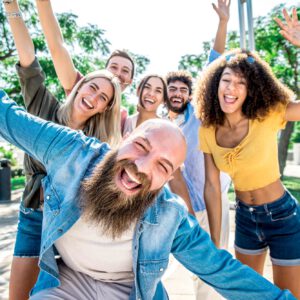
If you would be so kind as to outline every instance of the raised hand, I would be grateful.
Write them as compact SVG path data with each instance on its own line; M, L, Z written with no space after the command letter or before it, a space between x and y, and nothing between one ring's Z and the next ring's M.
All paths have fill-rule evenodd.
M276 17L275 20L279 26L281 28L280 33L283 37L294 45L300 48L300 23L298 19L297 13L297 9L293 8L292 12L292 16L290 17L286 9L283 9L283 14L285 21L285 23L280 20L280 19Z
M213 3L212 5L217 14L218 14L220 21L224 21L228 22L230 15L230 4L231 0L218 0L218 5L217 5Z

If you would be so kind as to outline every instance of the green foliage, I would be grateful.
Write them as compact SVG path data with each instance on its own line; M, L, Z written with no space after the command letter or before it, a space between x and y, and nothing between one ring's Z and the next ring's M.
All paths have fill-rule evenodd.
M105 66L105 62L109 55L110 51L109 47L110 43L105 37L105 31L101 29L96 25L90 24L83 26L78 26L78 16L72 13L56 14L64 37L65 43L73 57L75 66L82 74L86 74L97 69L103 69ZM55 96L60 100L65 99L65 94L59 82L43 35L40 26L35 6L33 2L28 0L20 0L19 2L23 17L29 30L35 46L37 56L46 75L46 85ZM18 59L16 50L4 12L4 8L0 4L0 34L2 38L0 41L0 71L1 73L0 84L12 98L20 104L23 103L17 75L15 69L15 64ZM145 71L146 67L149 63L149 59L141 55L136 54L132 54L136 62L136 75Z
M130 115L131 115L135 113L136 111L136 104L131 103L127 101L126 97L123 93L122 96L121 102L122 106L126 108L129 116Z
M300 122L298 122L295 124L294 131L291 138L291 142L296 143L300 143Z
M12 166L16 166L17 162L15 157L14 154L13 149L14 151L14 146L10 145L6 146L1 146L0 149L0 158L4 158L9 160L11 165Z
M259 17L255 21L255 35L256 49L259 53L271 67L276 77L281 79L283 83L290 87L294 91L296 95L300 96L299 75L300 70L299 61L299 50L280 35L278 24L274 21L274 17L282 16L282 10L285 4L280 4L272 9L272 10L268 15ZM288 8L290 12L292 7Z
M23 189L25 186L25 176L21 176L19 177L15 177L11 179L11 190L13 191L19 189Z
M179 69L186 70L187 70L191 73L194 78L196 78L201 71L202 71L206 64L208 60L208 58L210 47L210 42L204 42L202 46L203 50L204 51L200 54L188 54L181 57L179 64Z

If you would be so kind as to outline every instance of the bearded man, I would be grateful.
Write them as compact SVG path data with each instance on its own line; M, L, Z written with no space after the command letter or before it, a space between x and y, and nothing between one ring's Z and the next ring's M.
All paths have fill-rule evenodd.
M216 248L205 231L201 229L194 217L189 215L182 201L162 186L172 178L172 173L184 162L186 151L185 139L177 126L167 121L159 120L149 120L134 130L130 136L115 150L111 150L108 145L94 138L84 136L81 132L72 130L31 116L9 99L4 92L0 91L0 135L43 163L47 171L43 184L45 197L42 238L39 263L40 271L38 279L31 293L31 299L108 299L112 300L121 299L169 299L160 280L168 264L169 253L172 253L183 265L216 289L228 299L296 299L287 291L282 291L263 278L251 269L235 260L225 251Z

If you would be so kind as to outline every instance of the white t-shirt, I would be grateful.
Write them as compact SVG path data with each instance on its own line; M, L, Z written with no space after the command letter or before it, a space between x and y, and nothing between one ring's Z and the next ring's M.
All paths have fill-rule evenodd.
M55 246L65 264L70 268L88 275L97 280L108 282L130 282L134 280L134 277L132 267L132 244L134 228L134 225L119 238L114 240L110 237L103 234L100 226L97 227L86 222L79 218L79 220L62 236L55 242Z

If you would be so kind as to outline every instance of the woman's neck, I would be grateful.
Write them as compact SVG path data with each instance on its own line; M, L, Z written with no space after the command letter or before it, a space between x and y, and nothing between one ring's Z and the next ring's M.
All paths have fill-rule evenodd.
M248 118L241 112L239 113L225 114L225 119L224 126L229 128L232 129L233 129L239 126L241 123L242 122Z
M86 123L86 120L84 120L81 118L77 116L73 113L72 112L71 116L68 126L72 129L77 130L81 130L85 127Z

